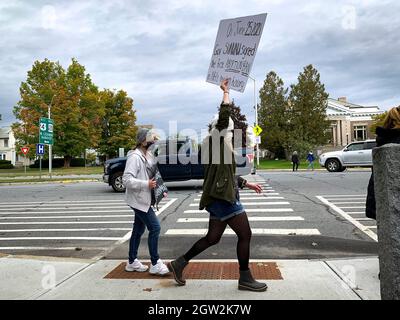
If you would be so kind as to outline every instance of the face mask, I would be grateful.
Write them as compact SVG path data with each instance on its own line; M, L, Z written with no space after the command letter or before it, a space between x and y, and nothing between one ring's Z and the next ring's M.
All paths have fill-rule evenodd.
M148 149L153 145L154 145L155 142L153 141L149 142L148 142L146 146L143 147L147 150Z

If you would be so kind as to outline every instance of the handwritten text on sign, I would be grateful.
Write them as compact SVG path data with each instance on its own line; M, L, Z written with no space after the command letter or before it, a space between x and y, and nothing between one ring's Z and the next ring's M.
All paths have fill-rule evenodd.
M230 79L229 84L230 88L240 92L244 92L246 85L257 50L264 26L266 20L267 14L259 14L261 15L250 16L232 19L224 20L220 22L219 28L215 44L207 77L207 82L219 85L223 79Z

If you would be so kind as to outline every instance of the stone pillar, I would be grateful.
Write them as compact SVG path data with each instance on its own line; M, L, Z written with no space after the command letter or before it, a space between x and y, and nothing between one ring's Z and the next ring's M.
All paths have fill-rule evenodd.
M383 300L400 300L400 144L388 144L373 150L374 181L375 185L375 196L377 208L378 239L379 243L379 258L381 286L381 296Z

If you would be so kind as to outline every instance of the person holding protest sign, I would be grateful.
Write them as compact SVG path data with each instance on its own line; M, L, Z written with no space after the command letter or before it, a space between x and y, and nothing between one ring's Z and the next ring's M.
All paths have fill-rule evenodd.
M139 128L136 139L137 144L136 149L128 152L126 166L123 176L123 183L126 188L126 202L133 210L135 214L134 224L129 246L129 260L124 269L129 272L143 272L147 271L148 267L140 262L137 258L139 244L146 227L149 231L148 242L149 251L151 259L150 274L159 275L165 275L170 272L167 267L159 257L158 250L158 241L161 228L159 221L152 207L152 192L157 186L157 182L154 177L157 170L157 165L155 159L148 149L155 143L154 138L149 129Z
M220 87L223 91L223 101L217 118L212 122L209 135L204 141L202 147L202 160L205 165L205 176L203 186L203 192L200 202L200 210L206 209L210 215L207 235L195 243L184 255L169 263L168 267L173 273L176 283L181 286L186 284L183 274L184 269L193 258L211 246L217 244L221 238L227 226L234 230L238 238L237 247L237 254L240 276L237 289L261 292L267 290L267 284L255 281L249 269L249 259L251 231L247 215L239 199L239 188L247 187L258 193L262 193L262 187L257 184L252 184L240 177L235 176L236 165L233 154L233 135L234 125L231 117L232 107L229 97L228 80L223 80Z

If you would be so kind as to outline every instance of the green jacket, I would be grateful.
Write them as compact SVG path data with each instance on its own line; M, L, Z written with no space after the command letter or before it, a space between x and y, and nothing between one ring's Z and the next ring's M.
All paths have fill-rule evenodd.
M220 154L220 164L212 164L212 158L211 137L208 137L202 147L202 153L204 153L206 148L209 150L209 162L205 166L205 176L203 186L203 193L200 202L199 208L202 210L216 200L223 200L234 203L238 200L238 188L244 188L247 182L245 179L235 176L236 168L235 158L233 153L231 159L233 160L227 159L227 162L232 162L225 164L224 153L225 143L223 137L221 137L219 142ZM232 110L231 105L222 103L220 109L218 121L215 127L220 131L228 128L229 120Z

